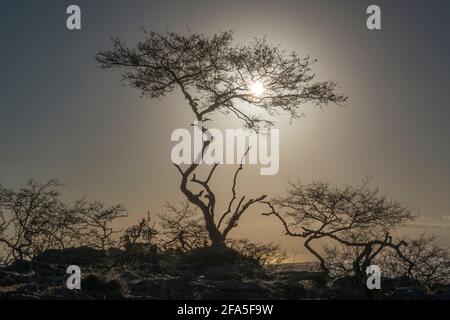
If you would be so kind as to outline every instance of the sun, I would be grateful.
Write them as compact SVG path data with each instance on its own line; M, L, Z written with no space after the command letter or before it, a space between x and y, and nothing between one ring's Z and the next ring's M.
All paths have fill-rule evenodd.
M265 91L265 89L262 83L258 81L256 81L251 84L249 88L253 96L259 97L263 95Z

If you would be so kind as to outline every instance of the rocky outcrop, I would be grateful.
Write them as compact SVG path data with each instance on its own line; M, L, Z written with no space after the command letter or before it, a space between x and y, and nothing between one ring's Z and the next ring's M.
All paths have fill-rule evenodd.
M450 286L440 285L429 291L419 288L418 283L407 279L383 279L383 289L374 296L368 296L361 293L351 278L329 279L323 273L308 271L290 271L286 270L269 272L260 268L252 261L241 259L230 251L219 263L208 265L207 261L218 253L214 251L198 252L187 257L178 257L173 254L166 256L155 253L141 255L135 252L130 260L123 251L119 250L113 254L89 248L76 248L78 249L52 250L43 253L31 261L19 261L7 267L0 269L0 299L19 299L23 300L50 299L82 300L103 299L194 299L202 300L213 299L336 299L450 299ZM69 276L66 272L67 266L72 264L80 266L82 273L81 290L69 290L66 286L66 281Z

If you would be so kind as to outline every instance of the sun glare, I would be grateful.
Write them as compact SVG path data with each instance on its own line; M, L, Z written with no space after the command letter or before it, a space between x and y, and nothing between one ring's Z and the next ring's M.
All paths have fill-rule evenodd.
M252 83L250 86L250 90L253 96L259 97L263 94L265 90L263 84L260 82L259 81Z

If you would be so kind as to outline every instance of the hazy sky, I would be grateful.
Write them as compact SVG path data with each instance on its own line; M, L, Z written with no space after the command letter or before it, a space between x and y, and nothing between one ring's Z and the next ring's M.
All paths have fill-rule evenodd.
M0 184L12 186L23 184L30 176L43 181L55 177L65 184L64 196L70 200L86 196L109 203L123 203L130 211L129 221L134 222L148 210L158 214L167 201L175 202L183 199L178 189L179 177L170 160L170 135L173 129L187 127L192 118L182 98L176 94L164 100L141 98L136 90L120 85L120 73L98 70L93 57L98 50L108 48L110 36L119 36L132 46L142 37L141 26L148 30L211 33L221 30L234 29L236 42L244 42L256 36L267 36L268 41L288 50L320 59L314 70L322 80L335 79L349 99L346 107L330 106L323 110L305 105L306 117L290 125L284 118L277 124L280 131L280 170L277 176L259 176L259 167L246 167L239 189L251 194L267 193L271 195L282 194L287 181L323 179L335 184L357 183L369 174L383 192L422 212L422 222L408 231L430 230L450 242L449 221L444 218L450 214L450 107L450 2L446 0L424 1L311 1L99 1L48 1L2 0L0 6ZM263 241L280 241L291 252L302 256L304 251L298 241L284 238L277 222L252 212L245 217L239 230L233 235ZM377 3L382 9L382 31L370 31L365 27L366 7ZM66 30L66 6L77 3L82 9L82 31ZM228 197L229 174L225 168L216 178L216 186Z

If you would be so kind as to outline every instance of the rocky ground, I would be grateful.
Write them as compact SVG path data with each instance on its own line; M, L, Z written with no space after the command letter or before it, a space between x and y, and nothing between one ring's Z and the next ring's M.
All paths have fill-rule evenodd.
M266 270L256 266L250 261L243 260L221 253L202 252L185 257L175 253L162 256L156 253L148 254L124 252L119 250L102 251L89 248L60 250L48 250L31 261L20 261L0 270L0 299L80 299L84 300L99 299L260 299L356 299L368 298L355 289L352 279L342 278L331 281L318 272L306 271L293 271L285 268L276 270ZM382 279L382 290L371 298L396 299L450 299L450 286L439 286L429 290L422 289L409 279ZM78 265L82 272L81 290L69 290L66 286L66 280L70 275L66 273L67 267L73 264Z

